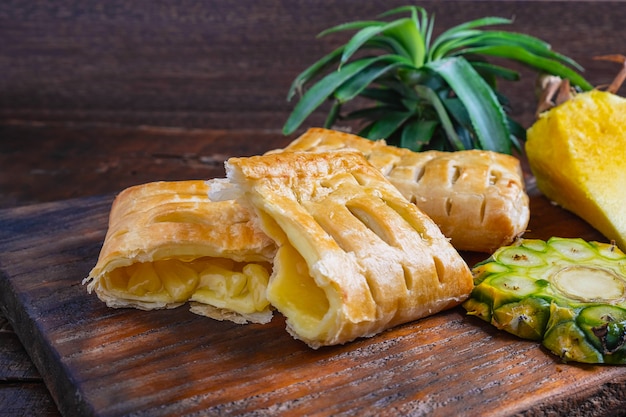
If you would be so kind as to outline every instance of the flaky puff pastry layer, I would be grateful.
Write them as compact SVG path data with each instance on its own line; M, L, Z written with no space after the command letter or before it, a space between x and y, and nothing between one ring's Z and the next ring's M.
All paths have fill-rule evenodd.
M313 127L286 147L283 151L305 151L309 152L352 149L362 152L371 164L378 168L401 193L431 217L458 250L490 253L502 246L509 244L524 233L530 219L529 198L525 191L523 176L519 160L512 156L489 151L473 150L450 152L431 151L419 152L387 145L384 140L372 141L348 133Z
M156 182L130 187L119 194L114 201L110 213L108 229L97 263L85 280L89 292L95 291L99 298L112 308L131 307L145 310L177 307L189 301L192 312L221 320L227 319L239 323L251 322L264 323L271 320L272 312L265 293L276 248L272 240L258 228L250 211L232 200L213 202L208 199L209 187L204 180Z
M226 166L228 180L240 189L259 217L263 231L277 242L278 248L266 295L273 306L285 316L289 333L313 347L346 343L360 337L372 336L390 327L427 316L456 305L466 299L473 286L469 268L434 223L413 204L406 200L392 184L358 152L287 152L246 158L230 158Z

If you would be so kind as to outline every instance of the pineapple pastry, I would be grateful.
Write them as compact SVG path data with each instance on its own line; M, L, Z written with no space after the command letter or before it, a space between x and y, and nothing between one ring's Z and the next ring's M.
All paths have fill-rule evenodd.
M378 168L401 193L433 219L457 250L461 250L491 253L499 247L510 243L525 232L530 217L529 200L525 191L521 167L518 159L512 156L489 151L473 150L450 152L431 151L413 152L407 149L386 145L384 141L373 141L350 134L321 128L314 128L309 130L286 147L283 151L325 151L343 149L353 149L362 152L371 164Z
M177 307L189 301L192 312L221 320L227 319L239 323L253 322L264 323L271 321L272 311L265 294L276 246L255 224L255 219L247 209L232 200L211 202L208 198L209 187L204 180L156 182L130 187L119 194L112 205L107 233L97 263L83 283L111 308L132 307L146 310Z
M230 158L226 164L227 179L234 187L216 186L209 195L214 199L233 197L233 187L241 194L242 200L251 205L259 219L262 230L275 241L278 247L267 291L267 297L271 304L286 317L288 333L313 347L346 343L360 337L372 336L390 327L430 315L459 304L467 298L473 287L472 277L467 265L432 220L411 203L359 152L285 152L245 158Z

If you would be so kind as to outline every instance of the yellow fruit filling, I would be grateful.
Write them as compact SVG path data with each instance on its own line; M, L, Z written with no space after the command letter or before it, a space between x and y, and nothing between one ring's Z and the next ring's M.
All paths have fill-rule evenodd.
M265 295L271 269L270 264L240 263L227 259L206 257L187 261L176 259L169 259L143 263L138 263L114 269L102 280L102 284L110 293L118 292L126 298L134 297L141 301L158 301L180 303L195 301L244 314L262 311L268 307L269 303Z
M239 273L216 265L211 265L203 270L199 275L198 287L191 297L191 301L195 301L221 308L228 309L243 314L247 314L265 310L269 305L265 292L269 278L269 268L258 264L245 264Z
M309 265L315 264L318 255L317 251L299 230L300 225L292 219L281 218L284 224L280 225L267 213L259 210L257 213L267 234L281 244L274 259L274 274L267 287L267 296L273 306L287 317L291 326L299 334L306 338L314 338L327 333L333 324L333 311L331 305L337 309L340 303L338 290L331 287L321 288L310 272ZM309 256L310 260L304 257Z

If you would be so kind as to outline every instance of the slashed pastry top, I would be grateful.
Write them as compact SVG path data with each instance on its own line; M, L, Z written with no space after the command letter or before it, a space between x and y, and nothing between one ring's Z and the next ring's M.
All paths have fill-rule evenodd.
M357 150L363 153L371 164L378 168L403 195L430 216L457 249L490 253L499 247L510 243L525 231L530 218L529 201L525 188L519 160L515 157L490 151L474 150L451 152L430 151L418 152L387 145L384 140L372 141L347 133L321 128L311 128L284 149L269 152L292 151L321 152L333 150Z
M132 307L143 309L172 308L189 301L193 312L221 320L226 319L239 323L250 321L263 323L271 320L272 314L265 292L276 248L272 240L258 228L250 211L233 200L213 202L208 199L209 185L200 180L155 182L135 186L122 191L114 201L110 213L108 230L97 263L85 280L89 292L94 291L109 307Z
M231 158L226 163L227 177L242 192L243 200L251 204L260 220L260 226L278 245L273 272L268 285L267 296L273 306L287 318L287 331L313 348L347 342L359 337L371 336L395 325L417 319L456 305L466 299L473 286L469 268L432 220L406 199L377 169L367 162L361 152L284 152L246 158Z

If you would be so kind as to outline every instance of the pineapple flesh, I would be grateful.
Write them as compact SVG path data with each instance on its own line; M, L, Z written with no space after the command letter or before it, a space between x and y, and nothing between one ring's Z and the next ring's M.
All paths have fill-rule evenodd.
M469 315L474 315L500 329L525 339L540 341L546 348L566 361L590 363L626 364L626 255L613 244L586 241L576 238L562 238L554 237L546 241L535 239L520 239L513 245L500 248L490 257L473 268L475 288L463 305Z
M577 95L560 105L541 114L536 122L527 132L526 152L531 170L536 179L538 189L549 199L585 220L610 240L614 240L621 250L626 250L626 217L623 211L626 204L626 113L626 99L608 92L595 90Z

